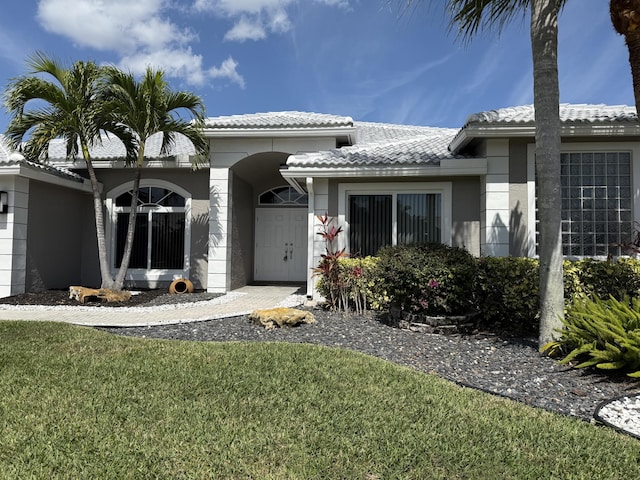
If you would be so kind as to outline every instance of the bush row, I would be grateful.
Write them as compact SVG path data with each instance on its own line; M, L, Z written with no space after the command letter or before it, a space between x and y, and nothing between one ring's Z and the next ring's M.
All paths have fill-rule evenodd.
M336 267L338 272L331 283L321 276L317 286L318 291L328 299L330 288L340 292L341 303L331 307L382 310L389 309L391 305L398 305L403 311L427 315L460 315L477 312L485 327L523 332L537 330L539 309L538 260L520 257L475 257L464 249L438 244L385 247L375 257L338 259ZM614 261L601 261L589 259L564 262L565 297L567 305L572 305L575 299L594 295L603 298L622 298L637 296L640 291L640 262L634 259L625 258Z

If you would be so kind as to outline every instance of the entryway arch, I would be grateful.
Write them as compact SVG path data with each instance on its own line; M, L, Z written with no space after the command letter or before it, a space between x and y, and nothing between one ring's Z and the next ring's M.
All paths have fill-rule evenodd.
M258 194L258 203L255 214L254 281L259 282L302 282L307 280L307 208L308 198L306 194L302 194L288 185L282 185Z

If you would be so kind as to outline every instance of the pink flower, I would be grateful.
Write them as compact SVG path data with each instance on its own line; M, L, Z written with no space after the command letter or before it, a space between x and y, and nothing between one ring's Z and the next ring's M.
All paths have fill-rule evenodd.
M362 272L361 268L357 266L356 265L353 269L353 276L357 278L361 276Z
M432 279L428 282L428 286L431 288L438 288L439 284L435 279Z

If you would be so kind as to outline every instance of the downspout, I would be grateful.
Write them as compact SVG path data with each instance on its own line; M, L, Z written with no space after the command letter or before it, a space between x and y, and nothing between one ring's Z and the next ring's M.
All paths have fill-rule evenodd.
M313 177L306 177L306 185L308 197L308 234L307 261L308 265L307 272L307 299L309 300L313 299L315 290L313 273L315 254L314 246L315 224L315 202L313 184Z

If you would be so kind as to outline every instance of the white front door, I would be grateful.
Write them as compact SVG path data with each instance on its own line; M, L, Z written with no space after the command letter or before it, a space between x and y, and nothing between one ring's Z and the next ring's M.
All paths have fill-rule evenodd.
M307 210L302 208L257 208L256 212L255 233L255 256L254 281L275 281L296 282L307 281Z

